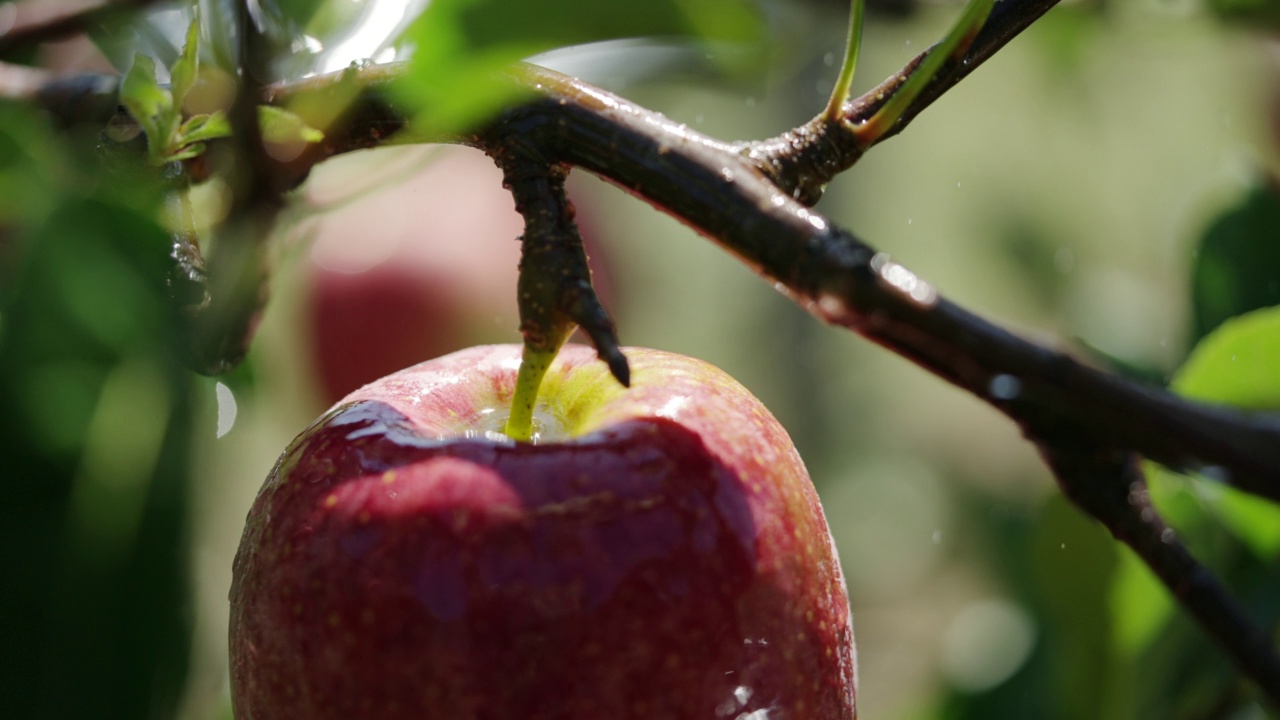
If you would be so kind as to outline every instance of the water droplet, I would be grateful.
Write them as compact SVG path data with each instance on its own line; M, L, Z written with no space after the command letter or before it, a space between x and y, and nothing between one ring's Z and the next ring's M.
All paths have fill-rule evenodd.
M215 393L217 405L217 417L216 438L222 438L233 428L238 412L238 407L234 395L228 386L218 381L215 385Z
M1007 374L999 374L991 378L988 388L989 394L994 398L1001 400L1012 400L1018 397L1021 391L1021 382L1017 377Z
M1225 484L1230 483L1231 475L1230 471L1225 467L1214 465L1208 465L1200 468L1199 474L1207 479Z
M833 67L835 60L835 55L831 52L827 52L823 57L823 62L826 67Z
M942 539L942 534L941 530L935 530L932 535L932 542L939 545Z

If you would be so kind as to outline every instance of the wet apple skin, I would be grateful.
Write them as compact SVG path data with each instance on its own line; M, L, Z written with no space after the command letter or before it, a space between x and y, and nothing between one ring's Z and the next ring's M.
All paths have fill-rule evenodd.
M603 427L573 440L535 445L431 436L432 418L413 417L423 405L405 400L404 378L358 392L300 437L282 459L253 506L236 564L232 600L232 668L235 709L240 720L353 718L495 720L511 718L734 718L768 707L770 719L854 717L854 656L847 597L816 496L789 441L777 452L776 423L761 407L741 414L741 386L708 387L702 366L686 376L636 358L633 367L663 370L662 398L687 381L697 400L674 418L642 411L648 386L616 396ZM573 349L565 367L592 359ZM435 412L448 402L426 404Z

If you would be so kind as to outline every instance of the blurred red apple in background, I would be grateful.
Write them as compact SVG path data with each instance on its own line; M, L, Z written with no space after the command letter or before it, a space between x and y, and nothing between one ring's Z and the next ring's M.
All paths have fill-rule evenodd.
M701 361L653 350L629 349L633 384L622 389L588 347L569 345L548 372L540 395L535 443L516 443L500 434L520 363L520 346L476 347L417 365L360 389L301 435L284 454L253 504L233 568L230 643L233 702L238 720L509 720L744 719L847 720L855 716L855 654L845 583L818 499L788 435L757 399L723 372Z
M323 402L327 405L366 383L423 360L476 344L519 340L519 322L515 292L523 222L503 185L502 172L481 152L464 148L432 147L425 166L411 178L363 198L324 218L313 241L307 303L310 352ZM579 220L598 291L608 306L610 285L589 218L579 208Z

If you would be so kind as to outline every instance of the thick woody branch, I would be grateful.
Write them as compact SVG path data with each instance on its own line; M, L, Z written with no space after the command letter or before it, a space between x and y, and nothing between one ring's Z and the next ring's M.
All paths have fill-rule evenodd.
M42 43L61 40L106 26L129 13L158 2L158 0L104 0L86 5L82 2L65 2L57 0L28 0L12 4L12 22L0 36L0 58L9 58Z
M446 138L417 134L386 89L401 73L393 66L359 71L363 91L323 142L296 159L266 168L284 183L301 182L312 165L339 153L391 141L451 141L492 150L516 135L538 148L548 162L580 166L623 187L692 226L783 287L801 305L828 322L848 327L986 401L1024 427L1057 428L1104 447L1136 452L1178 469L1214 468L1214 475L1246 491L1280 502L1280 416L1197 403L1093 369L1064 353L1024 340L940 297L926 282L780 190L737 146L718 141L582 82L538 67L524 66L511 79L535 99L510 110L472 138ZM323 94L352 78L342 74L264 90L267 100L284 103L302 94Z

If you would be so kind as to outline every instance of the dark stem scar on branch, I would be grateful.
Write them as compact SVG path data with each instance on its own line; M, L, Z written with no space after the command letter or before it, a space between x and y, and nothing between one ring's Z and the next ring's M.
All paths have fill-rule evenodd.
M1274 709L1280 709L1280 657L1268 633L1251 618L1211 572L1196 560L1162 519L1150 501L1139 457L1131 453L1082 445L1069 438L1063 442L1039 441L1038 445L1042 455L1053 471L1064 494L1086 512L1104 524L1114 537L1127 545L1141 557L1172 594L1202 625L1245 675L1254 678Z
M545 353L556 353L576 327L581 327L588 335L615 378L624 385L629 385L630 375L627 361L619 346L615 328L593 286L582 239L565 188L568 166L546 161L538 148L526 142L518 135L504 135L487 144L487 149L504 174L504 184L511 192L518 211L525 220L517 294L522 336L527 350Z

